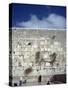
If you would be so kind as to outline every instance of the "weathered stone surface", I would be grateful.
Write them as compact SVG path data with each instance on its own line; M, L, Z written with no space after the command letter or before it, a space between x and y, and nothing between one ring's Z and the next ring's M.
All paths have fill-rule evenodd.
M66 41L65 42L66 38L66 36L65 38L66 32L63 30L41 30L43 29L39 30L32 30L18 29L16 30L12 30L12 52L10 48L10 57L11 59L12 58L12 66L13 66L12 70L12 74L14 78L17 77L18 77L17 81L16 78L15 80L16 82L21 80L18 80L20 79L18 78L23 77L22 82L26 81L27 82L25 83L34 81L38 82L38 78L40 74L41 76L40 82L44 82L44 79L47 83L48 81L51 77L52 75L61 74L66 74L66 47L65 49ZM49 79L47 79L43 77L47 76L50 75L48 78ZM11 53L13 54L12 55L12 57L11 57Z

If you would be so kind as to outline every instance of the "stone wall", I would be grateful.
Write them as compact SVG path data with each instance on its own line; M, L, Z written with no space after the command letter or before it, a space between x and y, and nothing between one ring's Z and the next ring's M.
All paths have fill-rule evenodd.
M15 30L12 30L12 52L10 48L10 50L12 53L12 74L13 78L18 77L19 79L17 80L16 78L17 82L20 78L21 79L23 80L23 76L26 80L26 76L28 78L33 76L33 78L31 79L27 79L27 82L37 81L35 82L39 81L37 80L39 75L43 76L59 74L65 74L66 72L66 34L65 30L54 30L56 31L52 30L30 30L19 29ZM45 79L42 79L42 83L43 81ZM10 55L11 57L11 52Z

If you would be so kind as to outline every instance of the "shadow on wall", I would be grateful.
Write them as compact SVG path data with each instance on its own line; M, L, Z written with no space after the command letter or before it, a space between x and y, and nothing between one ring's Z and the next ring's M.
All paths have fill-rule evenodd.
M66 74L62 74L60 75L54 75L50 80L50 82L53 82L54 84L65 83L66 83Z

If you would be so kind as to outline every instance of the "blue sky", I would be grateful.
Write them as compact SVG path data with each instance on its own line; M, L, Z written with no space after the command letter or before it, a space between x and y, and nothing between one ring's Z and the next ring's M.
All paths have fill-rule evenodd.
M66 7L62 6L52 6L48 5L50 6L46 5L38 5L24 4L18 4L14 3L13 5L12 3L12 27L16 27L31 28L64 28L62 29L66 28Z

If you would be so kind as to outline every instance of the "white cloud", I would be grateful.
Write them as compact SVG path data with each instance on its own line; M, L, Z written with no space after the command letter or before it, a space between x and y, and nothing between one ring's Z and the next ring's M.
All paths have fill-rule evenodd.
M29 28L57 28L62 29L60 28L64 29L66 26L66 21L64 17L56 14L50 14L47 18L43 17L41 20L39 19L38 18L36 15L31 15L31 16L30 20L26 21L18 22L17 25L22 27Z

